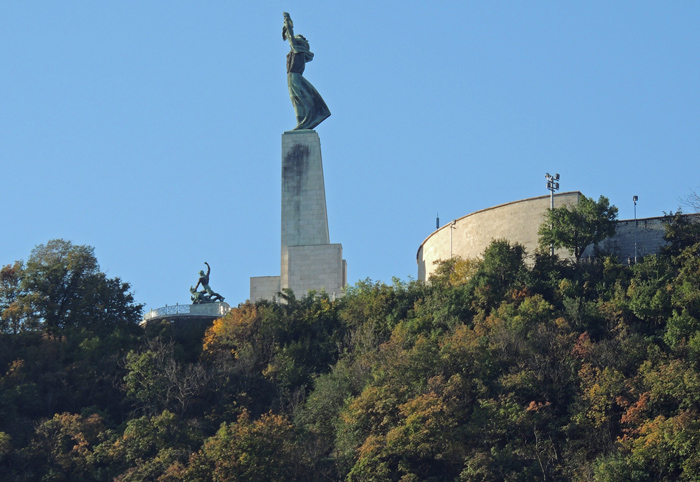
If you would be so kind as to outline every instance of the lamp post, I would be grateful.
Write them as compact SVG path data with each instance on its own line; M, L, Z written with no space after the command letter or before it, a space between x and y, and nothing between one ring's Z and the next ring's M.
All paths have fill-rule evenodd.
M557 172L553 177L550 173L546 173L545 178L546 176L547 182L547 189L550 190L550 210L553 211L554 207L554 192L559 190L559 182L560 176ZM552 242L550 255L554 256L554 248ZM553 229L553 225L551 225L550 228Z
M637 194L633 196L634 212L635 227L634 236L634 259L635 265L637 262L637 228L638 224L637 220L636 209L638 198Z

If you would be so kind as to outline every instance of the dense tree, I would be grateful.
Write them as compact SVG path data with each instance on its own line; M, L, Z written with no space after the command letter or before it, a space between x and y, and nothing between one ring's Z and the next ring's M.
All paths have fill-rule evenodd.
M35 248L20 275L20 287L23 293L18 298L19 303L24 306L30 318L41 321L45 331L56 332L66 328L99 328L115 324L135 324L139 319L142 307L134 302L133 296L129 292L129 284L121 282L120 278L108 278L101 272L92 247L81 245L74 245L68 241L57 239Z
M608 199L604 196L600 196L597 202L591 198L581 195L578 204L558 207L547 211L545 219L539 228L540 244L544 250L552 246L556 249L565 247L578 263L585 249L590 245L596 245L606 238L612 236L615 232L615 222L618 212L617 207L610 205Z
M685 249L694 245L700 242L700 221L696 218L683 214L680 209L676 212L666 213L664 218L665 228L665 233L664 238L667 243L663 250L664 254L671 256L677 256Z
M185 473L183 480L190 482L228 481L235 482L285 482L291 480L299 480L293 444L293 427L286 418L269 413L256 420L251 420L249 413L245 410L235 423L223 424L214 436L208 439L201 450L192 456L189 467Z
M0 337L0 480L193 481L239 480L420 481L603 481L698 480L700 473L700 243L694 238L696 226L674 216L667 225L668 251L626 267L611 257L600 257L597 263L576 265L538 251L531 266L521 245L495 240L478 260L451 259L439 264L429 283L394 280L389 284L364 280L349 289L345 297L334 301L321 292L299 298L286 292L285 303L243 303L205 330L188 330L185 338L167 323L141 331L135 323L135 306L122 282L107 283L90 250L59 242L39 248L28 262L4 267L0 281L0 306L3 314ZM111 300L127 309L97 310L83 304Z
M434 272L430 274L430 284L438 284L445 287L450 286L458 286L467 283L474 275L481 264L479 260L467 259L463 259L459 256L455 256L445 261L436 261L437 266Z
M193 401L206 394L212 374L200 363L187 363L176 360L173 342L166 342L159 338L148 340L144 351L131 351L126 355L124 383L127 399L133 402L137 412L153 415L164 410L172 410L180 415L184 414Z
M0 316L3 320L0 344L0 430L7 432L18 446L24 446L32 437L32 429L42 418L51 419L56 413L78 413L90 406L99 406L104 416L122 417L122 398L118 381L123 376L119 363L126 350L134 344L142 332L138 325L141 309L129 292L129 285L116 278L108 278L100 272L92 248L60 240L55 240L35 248L26 264L21 262L3 268L0 277Z
M28 319L25 306L19 301L24 292L21 286L22 276L24 269L24 265L20 260L11 265L5 266L0 269L0 333L18 334L20 331L27 330L31 331L37 329L37 322L33 323Z
M22 450L20 466L23 480L36 480L76 482L95 480L96 461L94 455L95 448L105 428L102 418L95 413L85 417L75 414L63 413L41 423L36 429L34 436L28 446Z
M470 282L474 289L475 299L473 303L475 308L479 309L484 314L499 304L512 290L524 287L526 275L525 257L526 253L523 247L517 243L512 245L506 239L494 240L483 253L483 260Z
M167 481L172 480L180 480L189 456L201 442L201 434L197 428L187 421L168 411L164 411L160 414L152 416L144 416L129 420L122 434L110 433L108 439L95 448L95 456L98 466L96 473L102 480L117 480L125 482L151 480Z

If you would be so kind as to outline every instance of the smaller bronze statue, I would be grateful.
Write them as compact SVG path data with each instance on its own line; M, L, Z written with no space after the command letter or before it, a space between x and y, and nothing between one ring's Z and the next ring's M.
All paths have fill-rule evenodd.
M207 269L206 275L203 270L200 270L199 275L199 279L195 287L191 287L190 291L192 295L191 298L193 304L209 303L214 302L224 302L224 297L213 291L209 285L209 276L211 270L209 264L205 262ZM203 290L198 292L197 289L201 284Z

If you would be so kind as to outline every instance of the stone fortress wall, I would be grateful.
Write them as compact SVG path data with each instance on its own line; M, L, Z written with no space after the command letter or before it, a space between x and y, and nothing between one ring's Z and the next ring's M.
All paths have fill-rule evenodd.
M434 270L436 261L448 259L455 255L465 259L479 258L493 239L507 239L512 242L517 242L524 246L529 254L534 252L538 244L538 231L546 212L550 207L550 196L546 195L504 204L478 211L459 218L439 228L426 238L420 246L417 254L418 272L418 279L426 281ZM577 204L581 193L577 191L555 194L554 206L558 207L565 205ZM567 257L566 251L562 250L557 253Z
M546 195L508 203L478 211L459 218L439 228L426 238L420 246L417 254L418 280L427 281L436 268L435 262L457 256L466 259L479 258L493 239L506 239L512 243L518 243L524 246L528 254L532 255L538 246L538 231L546 213L550 207L550 196ZM617 223L616 235L601 242L599 246L600 251L614 254L624 263L634 262L636 230L637 258L657 252L665 243L663 239L664 232L663 217L641 219L635 220L622 220ZM554 207L577 204L581 195L580 191L554 194ZM555 252L561 257L566 258L570 256L568 251L562 249ZM595 255L590 245L583 254L583 258ZM700 221L700 214L690 215Z
M621 220L617 222L615 235L605 240L598 245L598 249L602 252L616 255L620 261L626 264L634 263L635 253L635 220ZM665 243L664 238L665 229L662 216L652 218L637 219L636 235L637 257L639 259L647 255L657 253ZM595 254L593 246L589 246L582 255L584 259Z

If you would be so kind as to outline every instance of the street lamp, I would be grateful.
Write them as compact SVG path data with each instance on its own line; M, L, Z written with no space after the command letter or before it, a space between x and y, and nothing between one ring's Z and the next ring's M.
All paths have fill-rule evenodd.
M635 225L634 238L635 247L634 250L634 257L635 265L637 262L637 228L638 224L637 220L636 209L638 198L637 194L633 196L634 212Z
M559 190L559 182L560 176L557 172L553 177L550 173L546 173L545 177L547 180L547 189L550 190L550 208L553 212L554 206L554 192ZM552 242L551 249L551 255L554 256L554 248ZM553 230L553 225L549 227Z

